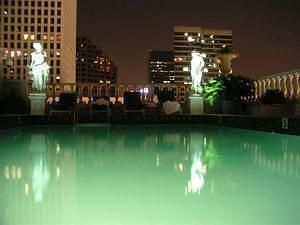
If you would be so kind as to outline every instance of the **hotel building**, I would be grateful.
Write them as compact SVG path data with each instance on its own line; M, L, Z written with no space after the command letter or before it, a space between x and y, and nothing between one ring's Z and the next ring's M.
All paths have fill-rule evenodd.
M49 83L75 83L76 53L76 24L77 4L77 0L0 0L0 48L5 50L6 55L13 60L13 65L9 67L4 66L0 72L0 76L4 79L16 79L21 80L26 79L29 73L28 64L30 66L31 54L34 50L32 46L34 42L40 42L47 54L47 61L50 66Z
M173 79L174 65L174 53L171 51L156 51L150 50L149 55L149 71L150 83L170 83L174 78Z
M113 62L88 38L81 37L77 38L76 61L76 81L84 83L84 82L91 83L117 83L117 68Z
M210 29L206 29L199 27L175 26L174 29L174 83L187 83L191 82L191 78L190 71L191 54L193 50L195 50L207 56L204 58L205 64L203 71L203 80L205 81L208 79L215 77L219 74L219 65L215 63L215 58L219 51L223 48L227 46L232 48L232 30Z

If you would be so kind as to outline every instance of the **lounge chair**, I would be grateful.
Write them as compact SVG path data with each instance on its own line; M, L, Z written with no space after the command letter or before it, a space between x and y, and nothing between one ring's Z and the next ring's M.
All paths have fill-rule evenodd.
M95 97L94 96L93 101L90 106L90 114L94 114L106 112L106 113L110 113L110 105L109 98L106 96L102 96L100 97Z
M158 94L158 100L160 104L162 111L162 113L167 115L174 114L181 114L181 106L179 102L176 99L173 91L160 91Z
M140 112L144 114L144 105L142 103L141 97L141 93L139 92L125 92L124 94L124 98L125 114L127 114L129 112Z
M76 94L74 93L61 93L59 97L59 102L54 104L51 104L50 107L50 115L53 115L53 113L67 113L70 115L75 112L76 98Z

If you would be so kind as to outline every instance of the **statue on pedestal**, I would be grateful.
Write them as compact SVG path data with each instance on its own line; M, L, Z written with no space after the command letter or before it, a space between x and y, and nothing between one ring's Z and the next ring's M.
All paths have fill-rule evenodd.
M191 69L192 86L192 90L193 90L195 94L201 94L202 92L201 82L202 78L202 71L205 64L204 60L203 59L205 56L205 54L201 54L195 50L192 52Z
M46 59L47 55L45 51L43 51L42 45L39 43L34 43L33 46L35 50L31 55L32 61L31 60L30 70L29 74L33 76L33 80L32 89L36 89L39 93L43 91L46 87L48 79L49 74L49 70L50 68L46 61Z

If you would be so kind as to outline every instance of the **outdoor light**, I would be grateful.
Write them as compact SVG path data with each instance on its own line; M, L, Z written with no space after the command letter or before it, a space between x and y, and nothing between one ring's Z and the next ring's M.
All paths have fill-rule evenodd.
M149 89L148 88L144 88L144 93L147 94L149 93Z

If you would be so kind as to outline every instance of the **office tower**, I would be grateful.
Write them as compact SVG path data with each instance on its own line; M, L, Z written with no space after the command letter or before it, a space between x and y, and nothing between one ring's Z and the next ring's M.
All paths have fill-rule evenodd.
M79 82L102 83L117 83L117 68L110 58L109 58L88 38L81 37L77 38L76 61L76 81Z
M173 78L174 62L174 53L170 51L156 51L150 50L149 55L149 71L150 83L173 83L174 77Z
M76 47L76 24L77 0L0 0L1 19L0 28L1 32L0 37L0 48L5 50L6 54L13 59L13 66L1 68L0 76L6 79L26 79L29 73L28 64L30 66L31 54L34 50L33 43L37 42L41 43L47 54L47 61L50 66L49 83L75 83Z
M205 81L208 79L215 77L219 74L219 66L216 62L215 58L218 53L222 48L226 47L232 48L232 30L210 29L205 29L200 27L178 26L174 26L174 73L175 83L191 83L191 77L190 73L191 65L190 66L191 59L191 53L195 50L207 56L204 58L205 64L203 71L203 80Z

